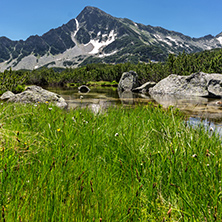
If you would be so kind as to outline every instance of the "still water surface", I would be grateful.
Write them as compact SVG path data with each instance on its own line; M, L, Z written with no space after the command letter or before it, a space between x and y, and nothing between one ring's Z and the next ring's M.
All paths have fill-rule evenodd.
M122 105L127 106L141 104L147 105L150 101L156 104L161 104L165 108L172 106L176 107L190 115L190 123L193 125L197 125L201 122L203 124L217 130L222 136L222 105L218 99L211 99L199 97L191 97L183 98L172 96L166 96L157 95L151 96L147 94L143 94L128 92L124 92L121 94L119 94L117 88L111 87L90 87L90 91L87 93L80 93L77 88L72 89L52 88L48 88L48 90L55 92L61 95L67 102L70 108L82 107L83 108L87 107L91 109L96 113L111 106L115 106Z

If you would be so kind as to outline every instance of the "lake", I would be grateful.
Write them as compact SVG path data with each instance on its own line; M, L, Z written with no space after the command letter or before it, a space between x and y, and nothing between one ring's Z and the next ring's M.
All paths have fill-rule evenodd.
M146 105L151 102L157 104L161 104L165 108L172 106L178 108L186 113L190 116L190 121L192 125L197 125L201 122L207 126L209 126L220 131L222 127L222 105L219 99L212 99L200 97L191 97L183 98L172 96L167 96L155 95L152 97L147 94L143 94L128 92L124 92L121 94L119 94L117 88L113 87L90 87L90 91L87 93L80 93L77 88L70 89L56 88L46 88L49 90L57 93L61 95L67 102L70 108L74 108L81 107L83 108L87 107L91 109L96 113L111 106L116 106L120 105L129 106L140 104Z

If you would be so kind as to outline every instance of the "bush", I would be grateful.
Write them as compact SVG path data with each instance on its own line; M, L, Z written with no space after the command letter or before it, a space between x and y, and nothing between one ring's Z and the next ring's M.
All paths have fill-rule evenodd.
M25 86L23 85L17 85L17 86L13 92L16 93L20 93L25 90Z

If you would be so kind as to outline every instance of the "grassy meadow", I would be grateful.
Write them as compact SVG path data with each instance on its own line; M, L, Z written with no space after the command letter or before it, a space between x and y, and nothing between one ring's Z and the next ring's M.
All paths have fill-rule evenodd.
M112 107L107 110L97 114L87 109L62 110L50 104L13 104L1 103L0 108L0 215L2 221L75 221L79 222L94 221L196 221L222 221L221 187L222 165L222 152L221 141L215 133L211 134L201 127L195 129L187 126L185 118L179 111L172 108L165 110L160 107L155 107L151 104L129 108L120 107L116 108Z

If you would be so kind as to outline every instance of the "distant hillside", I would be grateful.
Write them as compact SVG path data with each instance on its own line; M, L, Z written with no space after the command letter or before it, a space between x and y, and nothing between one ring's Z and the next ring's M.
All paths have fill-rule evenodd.
M158 27L136 23L128 19L116 18L94 7L86 7L78 16L60 27L53 29L41 36L31 36L25 41L13 41L5 37L0 37L0 72L11 67L13 70L24 69L36 69L40 67L59 67L63 68L70 67L75 67L94 62L111 63L115 64L117 63L130 62L137 63L138 61L147 62L150 60L160 61L164 61L167 57L169 53L177 54L183 51L187 53L200 52L204 50L208 50L222 47L222 32L215 37L210 35L200 38L192 38L177 32L171 31Z

